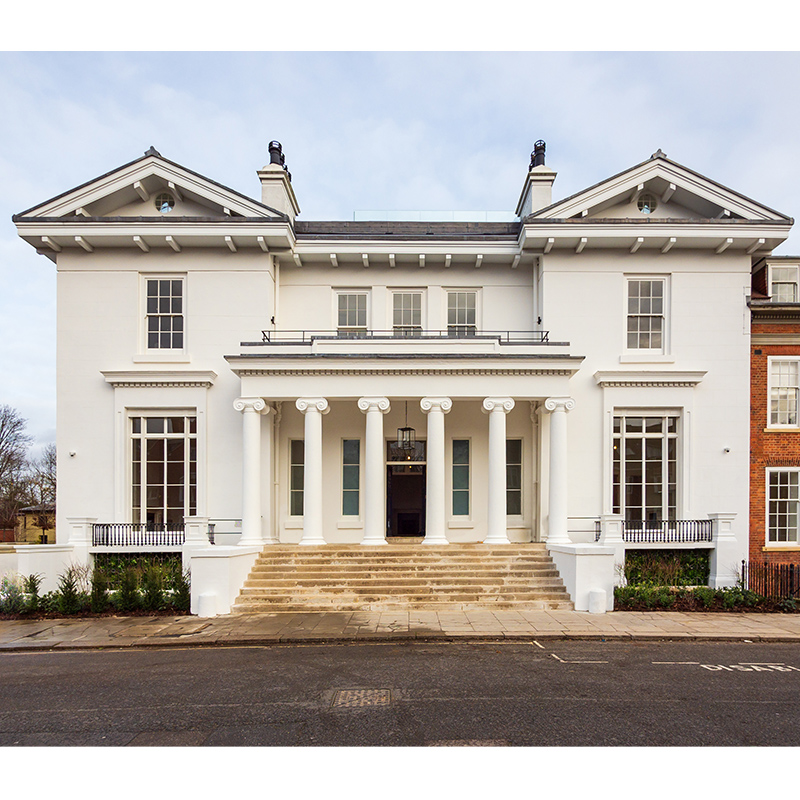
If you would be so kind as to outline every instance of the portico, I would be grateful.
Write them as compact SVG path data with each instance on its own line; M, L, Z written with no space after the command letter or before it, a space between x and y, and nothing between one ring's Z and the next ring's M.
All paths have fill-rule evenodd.
M394 409L396 417L406 403L413 408L412 420L425 420L417 435L424 450L424 546L446 545L454 541L472 541L495 545L510 544L509 527L516 528L515 542L540 539L539 515L546 509L550 538L565 534L567 527L567 413L575 404L568 396L538 397L425 395L421 397L368 395L357 397L239 397L233 405L242 415L242 488L243 496L242 543L290 541L293 524L299 532L298 544L314 546L349 541L367 546L386 545L389 526L387 503L387 452L395 443L394 429L385 423ZM271 498L262 461L282 475L296 434L302 433L303 448L301 520L279 497ZM339 490L339 474L348 468L336 459L342 441L359 443L358 479ZM358 492L357 512L349 519L335 513L340 491ZM541 447L538 415L560 415L550 426L549 447ZM508 463L507 441L518 441L522 456L518 471ZM457 514L453 493L468 493L466 514ZM520 494L519 514L509 513L508 490ZM465 464L454 464L453 447L469 451ZM549 475L546 497L536 477L544 471ZM284 485L299 485L296 463L287 466L296 473ZM354 421L355 411L360 412L360 424ZM541 452L547 452L547 463L542 463ZM516 408L511 427L507 420ZM461 479L465 488L454 488Z

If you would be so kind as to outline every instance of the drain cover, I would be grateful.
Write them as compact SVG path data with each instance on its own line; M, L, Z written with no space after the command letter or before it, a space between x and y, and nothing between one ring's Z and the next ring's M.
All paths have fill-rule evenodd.
M340 708L360 708L389 705L391 701L391 690L387 689L344 689L336 691L331 707Z
M458 746L477 747L504 746L509 746L508 741L495 739L488 740L442 740L427 742L427 746L460 747Z

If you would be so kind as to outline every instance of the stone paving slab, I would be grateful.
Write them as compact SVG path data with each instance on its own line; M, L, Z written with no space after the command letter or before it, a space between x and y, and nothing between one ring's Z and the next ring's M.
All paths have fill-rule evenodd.
M437 641L521 641L567 639L719 641L800 641L800 615L683 613L679 612L611 612L599 615L563 610L498 611L484 610L443 612L414 610L406 612L250 613L209 618L189 617L105 617L96 619L12 621L0 621L0 652L50 650L126 649L140 647L229 646L305 642L386 641L432 640Z

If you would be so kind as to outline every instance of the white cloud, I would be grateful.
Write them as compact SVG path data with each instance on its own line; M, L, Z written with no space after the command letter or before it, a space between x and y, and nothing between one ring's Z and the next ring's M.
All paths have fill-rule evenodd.
M40 436L53 429L55 267L17 238L10 216L131 160L153 145L167 157L250 196L260 196L255 171L268 161L267 143L274 138L282 141L304 219L350 219L355 209L514 210L535 139L546 139L548 164L558 171L554 197L564 197L643 160L660 147L674 159L784 213L796 216L800 165L795 141L800 122L800 57L797 53L459 52L317 53L313 52L195 53L0 53L0 299L0 402L14 402L31 421L31 429ZM800 231L780 252L800 252ZM526 18L509 17L506 24L524 29ZM639 17L634 17L634 33L643 35Z

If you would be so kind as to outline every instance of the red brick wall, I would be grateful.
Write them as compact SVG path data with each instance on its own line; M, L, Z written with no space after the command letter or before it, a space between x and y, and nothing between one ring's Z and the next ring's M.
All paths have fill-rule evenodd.
M800 356L800 345L751 345L751 418L750 441L750 523L749 560L791 563L800 563L800 551L786 552L776 548L765 551L766 535L766 469L770 467L800 467L800 429L764 432L768 425L768 356ZM800 322L795 325L754 322L752 326L752 335L767 333L800 333Z
M767 286L767 270L765 266L753 275L752 284L753 291L765 296L769 294Z

